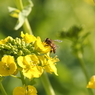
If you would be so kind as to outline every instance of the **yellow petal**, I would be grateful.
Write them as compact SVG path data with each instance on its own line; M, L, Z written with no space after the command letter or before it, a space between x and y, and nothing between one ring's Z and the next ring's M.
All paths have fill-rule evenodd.
M54 72L56 74L54 75L59 75L57 73L57 69L55 65L55 63L54 63L50 60L48 60L47 64L49 64L44 67L46 71L47 72L51 73Z
M2 57L1 61L5 63L9 63L7 64L11 63L14 63L14 57L9 55L7 56Z
M29 33L23 34L25 33L21 32L21 36L24 40L26 43L30 43L35 41L36 39L36 37L32 35L27 34Z
M26 91L24 87L16 87L13 91L13 95L26 95Z
M41 76L43 72L43 68L40 66L34 66L36 67L32 67L29 69L25 68L24 70L23 68L23 72L24 76L25 76L30 79L35 78L37 78Z
M95 76L92 76L87 86L87 88L90 88L95 89Z
M30 65L31 61L31 58L28 56L26 56L22 57L24 56L20 56L17 58L17 62L20 67L24 68L29 65Z
M30 85L28 85L27 88L28 88L27 95L37 95L37 91L35 87Z
M42 65L46 71L46 72L51 73L55 73L55 75L59 75L57 73L57 69L55 65L57 64L55 63L59 61L60 60L56 57L52 58L47 55L43 55L45 56L39 56L39 60L40 59Z
M42 53L47 53L51 51L51 47L49 46L44 46L44 43L42 42L40 37L37 37L37 39L34 44L35 49L39 52Z

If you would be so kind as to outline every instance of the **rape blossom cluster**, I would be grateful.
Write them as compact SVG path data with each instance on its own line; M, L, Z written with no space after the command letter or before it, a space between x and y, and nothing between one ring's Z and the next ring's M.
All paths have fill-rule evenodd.
M15 38L15 39L10 36L2 40L0 40L0 60L1 58L0 65L0 75L1 77L6 76L14 75L16 76L18 72L20 72L22 73L24 77L28 78L30 81L33 78L39 78L43 73L45 71L49 73L55 73L53 74L58 75L57 73L56 62L60 61L59 60L56 56L52 58L50 55L50 52L52 48L44 41L42 42L40 37L36 37L32 35L27 34L29 33L23 34L25 33L21 32L21 38ZM30 85L22 87L16 87L14 90L13 95L37 95L37 93L36 88ZM21 94L21 93L25 93L26 94Z

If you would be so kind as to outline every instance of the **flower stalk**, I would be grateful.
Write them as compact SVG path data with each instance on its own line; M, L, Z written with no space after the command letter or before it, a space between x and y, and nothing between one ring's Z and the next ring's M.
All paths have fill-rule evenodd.
M82 51L78 51L77 53L77 57L80 63L81 68L85 76L87 84L88 84L89 80L89 76L87 70L85 66L85 64L83 60L83 56L81 52ZM89 94L90 95L94 95L93 91L91 91L93 90L89 88L88 90Z
M22 84L25 85L26 85L24 77L22 73L23 72L20 72Z
M42 76L40 78L44 87L46 91L47 95L55 95L55 93L52 87L48 78L47 74L44 72Z
M0 83L0 89L3 95L7 95L7 94L1 82Z

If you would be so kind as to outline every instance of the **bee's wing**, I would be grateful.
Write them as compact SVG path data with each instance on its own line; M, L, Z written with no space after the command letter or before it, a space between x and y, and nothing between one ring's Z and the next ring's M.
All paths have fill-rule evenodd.
M61 43L63 41L61 40L57 40L59 39L53 41L55 41Z

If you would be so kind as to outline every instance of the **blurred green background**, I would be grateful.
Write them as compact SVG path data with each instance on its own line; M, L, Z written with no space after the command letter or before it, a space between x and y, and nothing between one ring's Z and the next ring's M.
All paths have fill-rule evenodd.
M62 43L56 43L58 47L57 48L56 54L53 55L58 55L60 62L58 62L56 66L57 66L59 76L55 76L53 73L52 75L48 74L50 81L56 93L56 95L88 95L87 89L86 86L86 80L82 71L80 67L79 62L76 57L72 54L71 46L71 42L68 40L60 39L59 34L63 29L67 30L74 25L82 25L84 29L83 33L88 32L90 32L89 38L88 36L86 40L86 45L84 48L84 59L86 67L90 76L94 75L95 73L95 6L90 5L85 2L82 0L36 0L32 0L34 5L33 9L31 13L28 18L32 29L35 36L40 36L42 39L43 40L48 37L54 40L58 39L62 40ZM0 38L2 39L8 36L11 36L16 37L20 35L20 30L21 32L22 28L17 31L14 30L14 27L16 23L17 19L15 19L9 16L8 10L8 6L15 7L15 3L14 0L0 0ZM3 84L5 88L8 93L8 95L11 95L12 93L13 88L14 88L21 85L21 81L20 81L17 79L9 77L6 77L3 82ZM41 82L39 79L34 79L36 80L36 84L34 85L37 89L38 91L38 95L46 95L45 91ZM0 95L2 95L1 92ZM23 0L25 1L27 0Z

